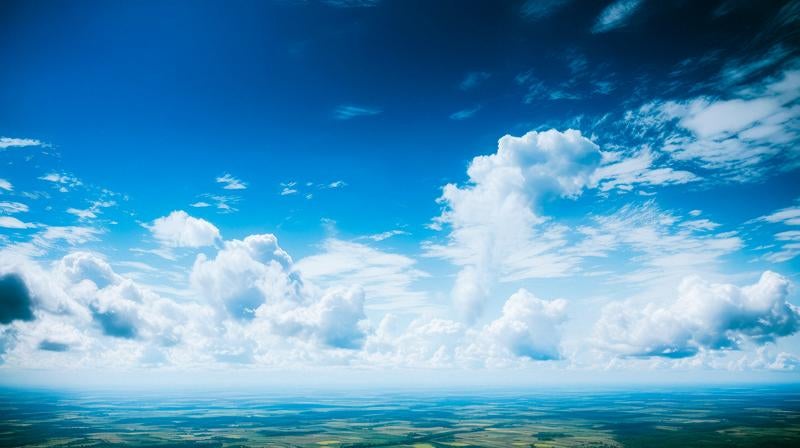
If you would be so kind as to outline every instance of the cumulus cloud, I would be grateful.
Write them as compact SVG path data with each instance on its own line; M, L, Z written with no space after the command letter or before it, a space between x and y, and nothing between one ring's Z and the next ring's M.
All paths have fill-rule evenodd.
M386 314L381 320L375 331L371 333L365 345L365 351L370 361L381 365L405 367L411 366L420 367L450 367L464 361L460 351L467 340L467 329L460 323L449 319L423 316L416 318L404 326L395 314Z
M460 187L454 184L445 185L439 202L445 206L442 214L434 220L433 227L439 229L447 225L450 229L447 244L427 244L427 255L449 259L461 266L453 290L453 297L466 318L471 321L477 318L492 284L498 277L517 280L526 278L561 276L574 265L575 259L554 250L565 244L564 229L557 226L538 228L546 219L538 215L534 208L540 199L549 195L559 197L576 197L591 184L594 171L600 165L602 157L598 147L578 131L570 130L563 132L551 130L543 132L532 131L521 137L505 136L499 140L497 153L475 157L468 167L469 184Z
M566 318L566 301L561 299L549 301L540 299L522 288L507 300L499 317L480 328L471 328L459 322L446 318L422 315L404 326L399 318L392 314L386 314L377 327L370 335L364 347L365 355L370 362L393 366L438 368L467 367L499 368L524 365L531 362L552 361L561 359L561 327Z
M774 272L766 271L755 284L739 287L735 285L710 283L697 276L689 277L681 282L675 299L664 303L649 303L644 305L632 302L613 303L607 306L595 327L595 338L599 347L624 356L681 358L693 356L703 350L737 350L747 342L762 344L796 333L800 325L800 309L787 301L791 285L788 279Z
M212 224L204 219L192 217L184 211L178 210L172 212L166 216L155 219L152 223L144 225L151 233L154 238L163 246L171 248L179 248L184 247L195 248L214 245L221 237L218 229Z
M560 326L566 319L566 301L562 299L548 301L540 299L524 289L520 289L507 300L502 309L502 315L487 326L484 331L484 336L492 342L515 356L529 358L535 360L554 360L560 358Z
M364 319L364 294L362 288L336 286L323 290L306 283L290 257L278 244L273 234L250 235L243 240L226 241L223 247L212 260L201 254L197 256L190 278L191 283L198 294L216 304L221 313L241 321L251 321L254 326L262 325L281 335L315 340L322 345L337 348L358 348L363 341L365 334L360 322Z
M364 291L356 286L348 288L337 287L326 290L319 299L308 306L299 306L277 312L271 307L261 308L257 313L266 317L272 327L278 334L295 337L312 338L329 347L349 349L356 349L361 347L365 338L365 332L361 323L366 317L364 311Z
M39 353L72 353L71 361L76 363L95 362L129 365L136 365L136 358L121 359L138 352L148 345L163 347L173 346L185 336L186 324L189 315L200 322L203 314L196 305L180 304L163 298L130 279L115 273L102 257L88 252L74 252L53 263L49 270L23 257L5 257L0 266L3 275L4 317L2 321L18 335L17 339L4 356L6 362L19 366L36 367L53 367L48 357ZM7 310L5 297L11 290L17 298L18 309L11 319L5 319ZM130 353L123 354L118 350L126 350ZM7 279L15 280L9 286Z
M267 302L272 303L287 300L302 303L304 285L299 275L293 271L293 263L291 257L278 246L277 240L272 234L251 235L242 240L225 241L223 248L212 259L203 254L198 255L191 272L190 280L193 287L206 298L219 305L230 315L238 319L252 319L258 307Z

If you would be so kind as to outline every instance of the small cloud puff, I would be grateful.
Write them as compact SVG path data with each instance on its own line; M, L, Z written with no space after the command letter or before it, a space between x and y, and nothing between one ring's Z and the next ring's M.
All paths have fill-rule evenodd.
M204 219L192 217L184 211L179 210L171 212L168 216L161 217L156 219L149 224L144 224L144 227L148 229L156 240L164 247L176 248L183 247L195 248L214 245L216 241L221 238L219 230L212 224Z

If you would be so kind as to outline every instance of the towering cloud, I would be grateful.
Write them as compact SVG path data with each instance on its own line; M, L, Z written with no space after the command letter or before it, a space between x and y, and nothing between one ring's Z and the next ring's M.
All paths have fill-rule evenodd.
M473 321L480 315L483 304L492 284L498 277L509 276L515 279L563 275L570 266L570 259L550 250L563 244L558 228L538 229L537 225L544 223L546 219L538 215L535 206L544 196L577 197L592 181L593 173L602 161L599 147L575 130L560 131L550 130L543 132L532 131L521 137L505 136L499 140L497 153L491 155L474 157L468 168L469 183L463 187L447 183L439 200L444 206L444 210L434 223L436 227L449 226L450 232L447 245L430 245L428 254L447 258L462 266L453 289L453 298L467 319Z

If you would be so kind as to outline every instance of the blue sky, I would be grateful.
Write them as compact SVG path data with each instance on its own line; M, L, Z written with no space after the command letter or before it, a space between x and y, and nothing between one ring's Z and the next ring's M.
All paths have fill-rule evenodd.
M525 379L600 371L629 375L651 370L658 379L686 370L706 379L721 371L739 377L791 378L800 363L800 314L796 289L800 256L800 64L796 29L800 8L798 2L656 2L652 0L499 2L285 1L264 2L3 2L0 14L0 168L0 289L5 293L0 325L0 374L10 378L33 369L256 370L325 368L506 371Z

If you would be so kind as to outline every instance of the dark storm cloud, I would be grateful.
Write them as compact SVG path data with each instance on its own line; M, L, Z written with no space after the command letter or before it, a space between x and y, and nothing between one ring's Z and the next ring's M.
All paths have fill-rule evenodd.
M20 320L29 321L34 319L32 308L31 297L29 291L21 277L16 274L6 274L0 277L0 324L8 324L15 320Z

